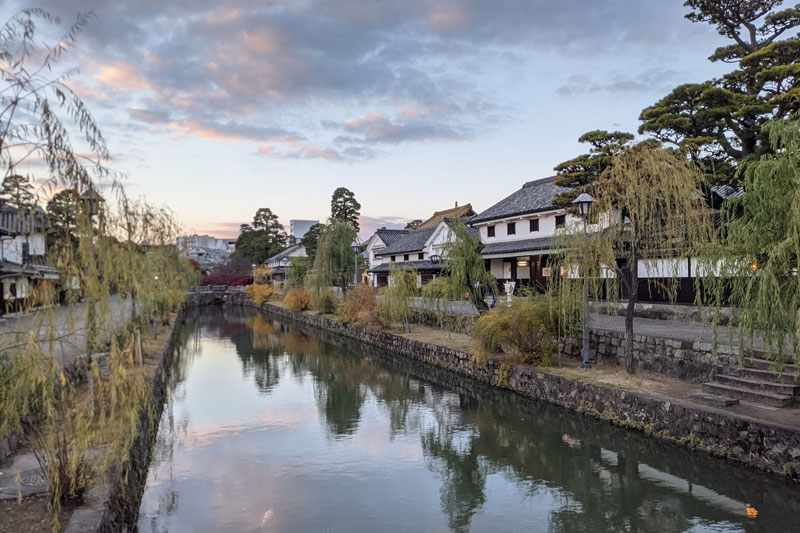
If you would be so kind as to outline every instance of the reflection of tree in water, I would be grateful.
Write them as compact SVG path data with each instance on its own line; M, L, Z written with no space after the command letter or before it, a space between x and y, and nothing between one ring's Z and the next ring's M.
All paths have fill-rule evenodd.
M432 429L421 437L423 449L429 469L437 473L443 482L440 490L442 510L447 515L450 528L454 531L468 531L472 516L486 502L485 489L487 469L480 456L472 449L461 450L456 447L455 435L443 435L436 429Z
M549 523L550 531L674 531L684 531L693 527L692 516L714 523L729 521L740 524L735 511L693 496L687 478L733 496L728 502L754 501L737 489L737 481L705 464L686 460L686 453L582 417L573 416L561 409L475 384L448 374L399 363L402 358L382 358L375 363L361 345L347 344L343 347L320 341L297 330L277 327L274 334L263 324L248 328L244 319L239 326L229 325L224 328L235 344L246 373L252 374L261 391L268 392L279 381L279 369L299 379L309 375L313 378L317 405L331 434L340 438L353 434L358 428L364 402L371 395L386 412L390 426L390 436L418 433L428 468L441 478L441 509L448 517L451 530L468 531L473 517L485 505L487 476L502 474L533 496L545 490L554 501ZM430 377L462 393L457 393L426 381ZM255 346L255 337L258 327L267 336ZM738 482L745 486L750 479L742 473ZM682 483L689 489L674 488Z

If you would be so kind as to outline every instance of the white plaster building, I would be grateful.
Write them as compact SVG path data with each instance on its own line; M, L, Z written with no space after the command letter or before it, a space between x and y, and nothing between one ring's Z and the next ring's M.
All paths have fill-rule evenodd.
M554 184L555 176L525 183L522 188L469 220L470 225L480 232L480 239L483 244L482 255L487 261L487 266L500 284L506 281L515 281L517 286L532 285L541 290L545 288L547 278L550 274L546 263L556 240L556 232L567 225L581 223L580 219L553 205L554 198L567 189Z
M376 287L386 286L392 266L412 269L417 272L418 285L422 285L435 278L441 271L446 253L445 244L453 239L451 225L454 219L444 218L435 227L413 230L388 230L384 228L377 231L369 240L366 247L366 256L369 263L369 283ZM478 232L468 227L468 231L478 240Z
M10 207L1 207L0 212L0 313L17 306L22 300L31 296L35 286L46 280L56 283L60 280L58 270L47 265L45 260L46 246L46 225L43 211L38 207L33 213L21 211Z
M306 258L308 257L305 246L301 244L296 244L265 260L264 264L273 269L274 269L274 280L286 280L286 266L284 266L283 261L286 257L290 261L295 258Z

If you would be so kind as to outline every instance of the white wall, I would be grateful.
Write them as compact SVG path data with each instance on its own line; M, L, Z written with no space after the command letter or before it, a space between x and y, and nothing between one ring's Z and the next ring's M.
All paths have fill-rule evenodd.
M689 277L689 265L687 258L663 258L661 259L639 260L637 270L639 278L658 278Z
M551 236L556 233L556 216L566 214L566 224L571 224L582 221L578 217L568 214L563 210L545 212L518 219L511 219L486 223L482 223L478 226L480 230L482 243L487 244L497 242L504 242L518 240L541 238ZM539 219L539 230L532 232L530 230L530 219ZM516 233L512 235L508 235L507 230L509 221L516 224ZM495 237L488 237L488 227L493 225L495 228Z
M29 255L45 255L45 237L43 233L34 233L28 237L20 235L13 238L3 238L0 242L2 242L2 257L4 260L16 263L22 263L22 249L25 242L29 243Z

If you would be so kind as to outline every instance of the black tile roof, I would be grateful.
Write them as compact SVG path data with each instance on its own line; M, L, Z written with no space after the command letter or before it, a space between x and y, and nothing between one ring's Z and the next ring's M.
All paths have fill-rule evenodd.
M394 240L390 245L388 242L385 248L376 253L377 256L394 255L422 251L426 242L437 228L429 228L427 229L410 231Z
M469 225L466 225L467 232L474 238L480 242L480 230ZM448 218L443 220L450 226L456 222L456 219Z
M735 198L743 196L745 192L743 187L739 186L734 187L734 186L723 184L721 185L715 185L711 187L711 191L722 199L722 200L726 200L730 198Z
M532 252L550 249L556 245L556 237L552 236L533 239L515 240L510 241L493 243L484 245L480 253L484 256L498 254Z
M302 244L296 244L287 248L281 252L265 260L264 263L268 263L276 261L279 261L285 257L289 256L292 253L303 246Z
M390 272L392 266L401 269L405 268L420 271L440 271L443 266L442 262L435 263L429 260L424 260L422 261L411 261L399 263L384 263L375 267L375 268L368 270L372 273L386 273Z
M522 188L469 220L470 224L489 221L509 217L555 209L553 202L556 196L569 189L554 184L555 176L550 177L525 183Z
M383 229L383 228L376 231L377 234L385 245L387 246L393 243L409 233L410 230L398 229Z

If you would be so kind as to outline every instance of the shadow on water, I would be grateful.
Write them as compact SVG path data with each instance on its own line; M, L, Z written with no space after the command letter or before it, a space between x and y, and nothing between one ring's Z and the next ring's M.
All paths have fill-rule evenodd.
M797 531L800 512L800 492L777 479L722 460L694 452L542 402L535 401L326 332L303 326L289 327L246 309L200 309L186 314L181 333L185 347L177 357L170 390L177 394L198 350L191 348L203 333L232 341L246 377L251 379L261 394L269 395L283 379L313 379L314 399L330 439L347 439L358 431L366 398L374 397L385 413L391 436L417 435L427 469L440 480L440 506L450 530L467 532L487 502L489 477L498 474L517 486L517 491L532 496L548 491L557 501L541 529L553 531ZM182 421L162 420L159 439L179 431ZM166 494L160 504L166 512L178 505L179 494ZM746 519L745 504L750 504L761 512L757 520ZM436 423L423 423L421 411L432 412Z

